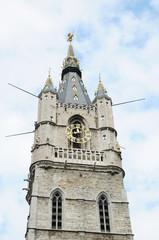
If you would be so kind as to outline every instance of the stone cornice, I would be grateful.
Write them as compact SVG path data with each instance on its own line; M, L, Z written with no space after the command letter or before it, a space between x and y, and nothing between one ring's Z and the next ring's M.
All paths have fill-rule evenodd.
M104 236L124 236L122 237L126 236L124 237L130 236L134 236L134 234L130 233L115 233L111 232L113 233L107 232L109 233L100 232L88 231L82 230L84 231L80 230L63 230L51 229L47 228L49 229L39 228L29 228L31 227L27 228L27 233L29 229L30 230L41 231L46 231L60 233L64 233L62 232L68 233L66 232L71 233L78 233L89 234L93 234L100 235L102 238L102 240Z
M67 163L67 161L63 162L58 162L47 160L40 160L34 163L30 166L30 172L33 172L35 168L35 166L46 169L46 170L53 169L63 169L79 171L86 171L95 172L108 173L112 175L114 175L122 173L123 177L125 176L125 173L123 169L117 166L111 165L104 166L92 164L71 163Z

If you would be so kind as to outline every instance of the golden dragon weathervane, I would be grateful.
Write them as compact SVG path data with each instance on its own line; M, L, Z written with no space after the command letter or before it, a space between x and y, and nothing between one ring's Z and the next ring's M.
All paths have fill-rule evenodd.
M70 33L66 36L68 36L67 42L68 40L71 44L72 40L72 39L74 35L74 31L72 34Z

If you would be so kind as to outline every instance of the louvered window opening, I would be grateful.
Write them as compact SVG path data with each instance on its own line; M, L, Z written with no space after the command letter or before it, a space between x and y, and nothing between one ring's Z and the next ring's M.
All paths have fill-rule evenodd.
M62 198L61 193L57 192L53 195L52 204L52 228L55 229L62 229Z
M102 232L110 232L110 225L109 218L108 205L106 197L103 195L102 195L99 200L99 207L100 223L100 227Z

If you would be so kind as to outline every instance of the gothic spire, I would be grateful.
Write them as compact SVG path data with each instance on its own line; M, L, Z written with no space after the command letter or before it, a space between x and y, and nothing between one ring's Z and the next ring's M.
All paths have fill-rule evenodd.
M72 34L70 33L68 34L68 38L67 42L68 40L70 44L69 44L67 56L64 60L63 63L63 68L62 66L63 70L62 75L63 77L63 73L67 72L73 70L71 71L77 72L80 76L81 78L81 73L79 65L79 60L76 58L75 57L73 47L71 43L72 43L73 33Z
M71 42L68 49L68 53L67 56L70 57L74 57L74 53L73 46L72 47Z
M45 83L44 87L39 95L41 95L41 93L52 92L52 93L56 93L56 89L54 87L50 72L50 68L49 71L48 77Z
M82 78L82 74L79 65L79 61L75 56L72 44L71 44L73 36L74 35L69 33L68 36L69 45L68 50L67 57L64 59L63 64L61 77L61 81L59 85L58 98L59 96L59 102L69 103L83 105L91 105L91 101L90 100L86 89L83 83Z
M94 102L96 98L101 98L106 97L104 98L110 99L110 98L107 94L107 92L103 85L101 81L101 74L99 74L99 82L97 90L95 92L95 99L92 101Z
M53 86L53 84L50 73L50 68L49 71L48 77L46 81L45 86L49 86L47 87L51 86L49 85Z

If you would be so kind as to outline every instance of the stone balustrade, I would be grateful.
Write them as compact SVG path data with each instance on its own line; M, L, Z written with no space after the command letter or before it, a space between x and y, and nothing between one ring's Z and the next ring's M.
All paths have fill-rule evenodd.
M67 160L67 162L74 163L91 164L95 163L99 165L105 165L104 152L94 151L87 150L81 149L74 149L58 148L54 147L53 150L53 161L63 162Z

